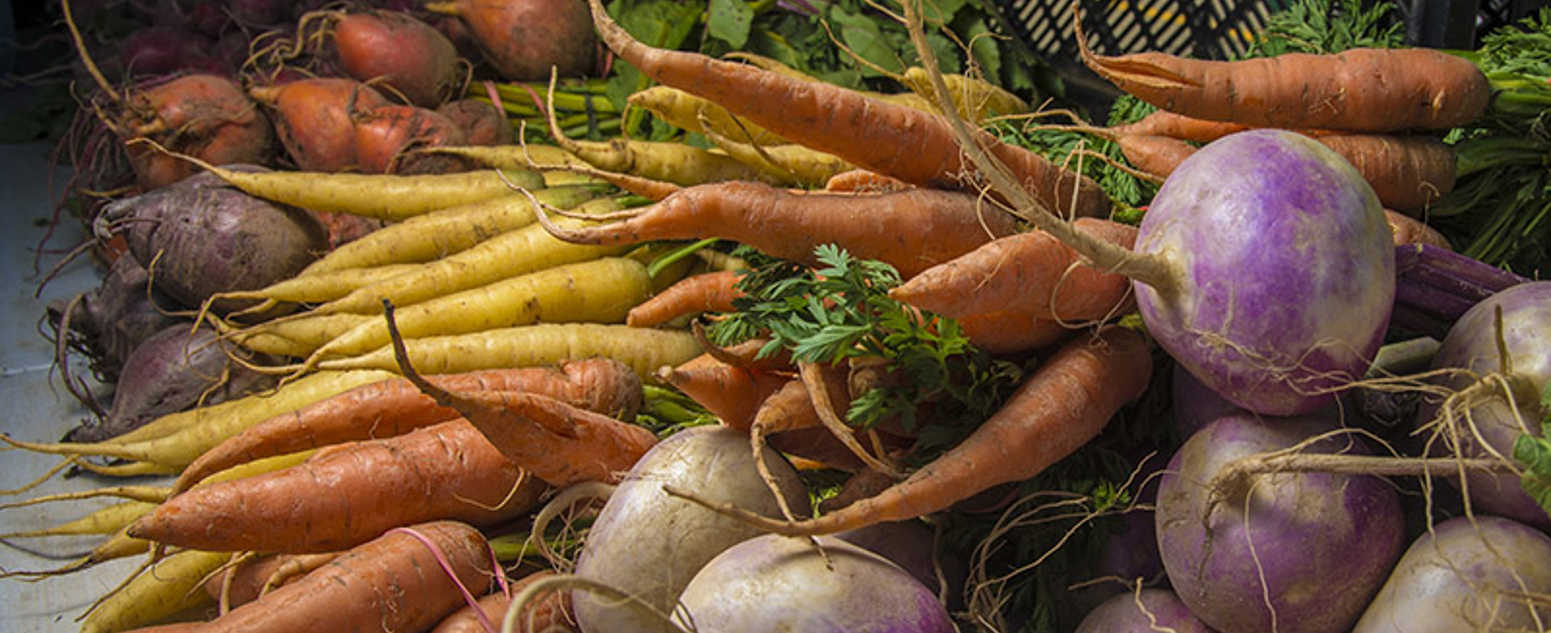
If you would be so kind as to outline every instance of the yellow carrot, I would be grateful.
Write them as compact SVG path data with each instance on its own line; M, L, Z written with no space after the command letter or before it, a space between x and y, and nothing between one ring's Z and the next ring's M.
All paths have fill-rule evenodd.
M681 364L701 353L700 344L690 332L649 328L636 328L615 324L573 323L542 323L533 325L484 331L468 334L404 340L411 365L426 374L455 373L503 367L523 367L548 365L570 360L597 357L611 358L626 364L643 377L653 376L658 368ZM391 346L384 346L360 356L320 361L319 369L348 370L375 369L397 370L398 366Z

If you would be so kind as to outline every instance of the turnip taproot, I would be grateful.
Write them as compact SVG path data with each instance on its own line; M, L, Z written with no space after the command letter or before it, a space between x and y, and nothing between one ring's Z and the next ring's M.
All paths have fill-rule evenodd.
M638 461L609 498L590 529L576 564L575 573L635 595L664 613L671 612L680 593L705 563L732 545L761 533L759 529L664 493L664 483L700 490L707 497L749 508L771 517L780 515L776 500L755 470L746 435L718 425L685 429L659 443ZM635 608L582 591L571 593L577 620L583 633L630 631L640 633L665 630L666 623ZM773 451L766 451L766 461L783 490L789 507L806 508L807 500L794 470Z
M1551 537L1531 527L1497 516L1457 517L1436 524L1412 543L1351 633L1447 633L1457 631L1545 630L1551 623Z
M1551 378L1551 280L1519 284L1495 293L1465 312L1449 331L1432 360L1433 369L1467 369L1471 374L1450 379L1447 386L1458 395L1420 409L1419 424L1433 438L1432 447L1468 457L1505 458L1512 454L1514 442L1522 435L1541 436L1539 421L1546 417L1539 398ZM1489 473L1471 469L1465 474L1464 489L1478 511L1501 515L1542 528L1551 527L1551 516L1523 489L1516 473ZM1510 405L1501 384L1512 390L1514 405ZM1495 322L1501 310L1501 332Z
M1246 485L1220 490L1207 485L1225 465L1240 457L1301 446L1302 453L1362 452L1354 436L1332 435L1312 441L1314 437L1337 429L1329 415L1274 419L1242 412L1219 417L1195 433L1173 456L1160 483L1156 514L1159 547L1166 572L1180 599L1209 626L1223 633L1338 633L1348 630L1389 573L1404 544L1404 522L1397 491L1379 477L1310 472L1260 474L1249 479Z
M684 588L674 619L687 629L707 633L735 633L757 631L781 631L789 633L826 633L834 631L887 631L901 633L949 633L957 630L944 605L927 588L900 567L863 548L831 536L818 537L817 545L808 539L767 534L738 543L711 559Z

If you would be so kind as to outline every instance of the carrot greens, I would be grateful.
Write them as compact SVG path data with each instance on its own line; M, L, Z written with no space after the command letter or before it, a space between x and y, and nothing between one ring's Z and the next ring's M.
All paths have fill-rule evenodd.
M865 357L884 359L906 378L872 388L853 401L847 413L848 423L864 428L897 415L907 429L916 429L918 404L929 400L939 405L932 422L953 424L954 431L939 439L951 442L968 430L957 425L978 423L993 411L1020 380L1022 372L1016 363L996 359L970 344L954 320L929 313L917 312L888 297L888 290L900 284L899 273L883 262L856 259L844 250L829 244L814 249L821 266L813 270L751 252L745 255L754 267L738 282L744 297L733 301L738 310L713 324L707 332L715 344L728 345L764 334L771 340L760 352L762 358L782 349L789 349L795 361L834 363Z

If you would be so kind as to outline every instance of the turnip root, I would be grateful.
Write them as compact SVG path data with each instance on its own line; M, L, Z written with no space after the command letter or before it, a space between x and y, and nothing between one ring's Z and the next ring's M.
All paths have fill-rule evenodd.
M576 563L575 574L633 594L664 613L672 612L676 598L703 565L731 545L760 534L759 529L663 492L664 483L698 490L708 497L776 517L780 511L775 498L756 472L746 435L722 426L687 428L658 443L636 463L607 501L589 531ZM667 631L665 622L630 606L576 590L572 595L577 622L584 633ZM794 469L773 451L766 450L766 461L791 507L807 509L807 499Z
M1464 313L1449 331L1432 360L1433 369L1466 369L1472 376L1451 378L1446 385L1458 395L1419 410L1419 423L1431 439L1432 449L1454 455L1507 459L1519 435L1541 436L1540 421L1546 416L1539 399L1551 376L1551 280L1517 284L1488 297ZM1466 471L1463 488L1477 511L1509 517L1542 528L1551 527L1551 517L1522 487L1515 472L1489 473L1473 469ZM1514 406L1510 405L1502 384L1512 391ZM1497 310L1501 310L1501 333L1496 325Z
M1404 522L1398 495L1391 484L1377 477L1311 472L1262 474L1250 477L1245 485L1217 489L1207 485L1225 465L1241 457L1298 446L1301 453L1363 452L1352 435L1333 435L1313 441L1314 436L1337 429L1329 415L1274 419L1242 413L1217 418L1188 439L1172 458L1160 482L1155 524L1165 570L1178 596L1196 615L1220 633L1342 633L1350 628L1384 580L1404 545Z
M1215 633L1183 604L1174 592L1167 589L1148 588L1135 592L1127 592L1113 596L1089 612L1076 629L1075 633L1150 633L1160 630L1169 630L1178 633Z
M1438 523L1411 544L1351 633L1449 633L1457 631L1538 631L1551 625L1551 537L1535 529L1500 516L1457 517Z
M1225 137L1206 146L1181 164L1158 191L1140 227L1135 252L1164 258L1173 268L1169 278L1136 283L1137 304L1150 332L1178 363L1230 402L1265 415L1288 415L1311 412L1333 401L1330 391L1362 376L1385 334L1395 293L1394 249L1388 223L1372 190L1346 161L1311 138L1281 130L1252 130Z
M942 603L910 574L878 555L832 536L817 537L817 545L808 539L767 534L733 545L708 562L685 587L675 619L687 629L707 633L738 633L758 631L781 631L787 633L825 633L833 631L887 631L901 633L949 633L957 630Z
M185 305L200 306L214 293L237 290L258 289L296 274L326 248L327 234L312 216L298 209L276 205L248 195L228 185L213 173L201 173L168 186L108 205L97 218L100 234L121 229L133 257L150 271L153 285ZM216 309L231 309L234 305L218 302ZM242 166L243 170L263 170L259 167Z
M958 143L987 180L992 194L1009 202L1016 214L1072 247L1096 265L1133 278L1137 305L1148 331L1177 362L1231 402L1262 415L1288 415L1311 412L1332 401L1334 391L1361 377L1387 329L1395 296L1395 256L1391 231L1373 189L1343 157L1311 138L1285 129L1253 129L1225 136L1201 148L1178 166L1159 190L1141 224L1134 249L1128 251L1079 233L1013 178L1008 169L982 147L951 107L944 108ZM924 68L936 69L936 58L921 27L921 17L908 2L905 20ZM929 75L937 94L948 90L938 72Z
M578 76L592 68L596 52L596 38L587 4L578 0L504 0L497 2L482 0L454 0L428 3L424 8L433 12L457 16L466 25L484 57L503 78L514 81L536 81L548 78L552 65L560 77Z

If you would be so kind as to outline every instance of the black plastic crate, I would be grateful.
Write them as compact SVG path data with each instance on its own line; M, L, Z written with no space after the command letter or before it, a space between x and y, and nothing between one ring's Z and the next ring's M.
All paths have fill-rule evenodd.
M1205 59L1231 59L1245 55L1273 13L1286 8L1292 0L1080 0L1083 30L1093 51L1107 55L1154 51ZM1080 62L1073 23L1076 18L1072 0L1004 0L1000 5L1001 28L1061 74L1067 85L1067 97L1094 113L1102 113L1118 92L1107 82L1097 77ZM1483 34L1531 15L1541 7L1551 6L1551 0L1399 0L1390 16L1403 24L1409 45L1461 49L1475 48Z

